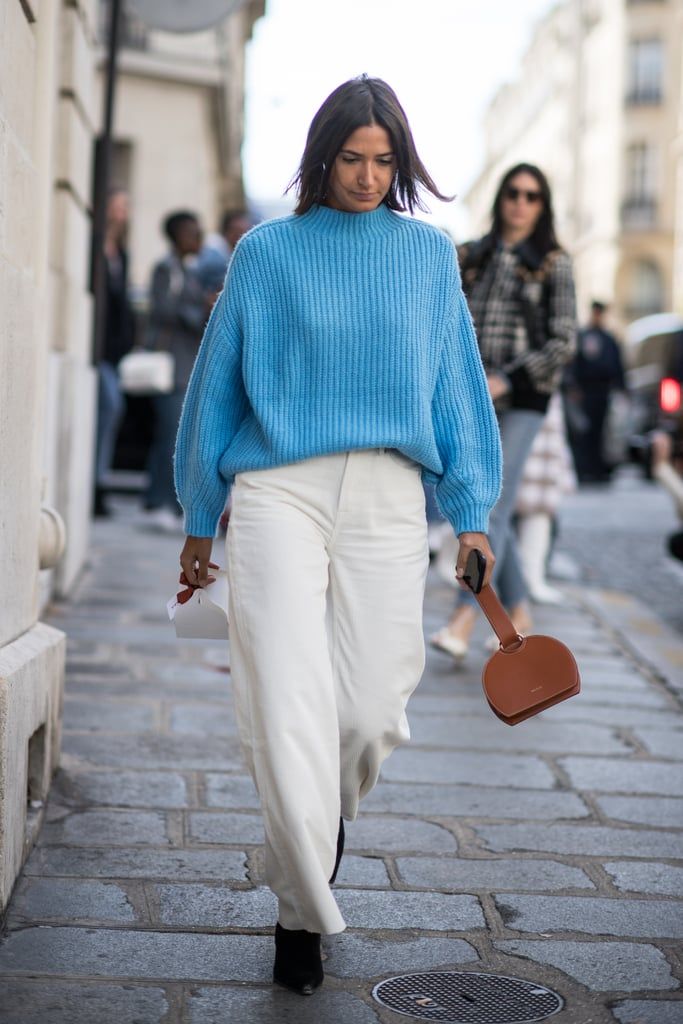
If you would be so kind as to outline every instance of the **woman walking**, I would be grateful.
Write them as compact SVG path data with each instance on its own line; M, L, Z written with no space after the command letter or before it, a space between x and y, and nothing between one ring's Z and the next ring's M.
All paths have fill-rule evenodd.
M176 478L188 535L180 560L187 581L205 586L212 539L231 484L232 506L226 547L231 586L231 664L241 742L260 796L265 826L267 881L279 899L274 980L306 995L323 981L319 934L343 931L344 922L330 889L343 849L343 819L354 820L360 800L376 783L383 760L409 735L404 708L423 671L422 601L428 558L422 474L435 483L441 507L461 539L460 573L473 546L493 560L485 531L501 480L498 430L459 276L454 246L439 230L395 212L420 206L418 187L440 196L416 152L404 111L387 83L364 76L341 85L328 97L312 121L297 177L298 201L294 215L257 226L239 242L204 337L184 406L176 450Z
M490 393L498 414L503 452L504 473L502 493L491 518L489 538L497 559L494 583L520 634L532 628L527 596L512 520L524 465L553 393L557 390L564 366L573 355L576 335L575 295L570 259L557 242L550 189L544 173L532 164L517 164L504 175L494 200L492 230L478 241L463 246L460 252L463 285L475 325ZM456 609L449 623L430 638L431 644L460 660L466 655L477 612L472 594L460 591Z

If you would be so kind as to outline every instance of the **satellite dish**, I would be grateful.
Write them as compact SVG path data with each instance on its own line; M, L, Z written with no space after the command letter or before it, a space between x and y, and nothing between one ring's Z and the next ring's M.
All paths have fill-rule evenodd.
M244 4L245 0L127 0L128 10L151 28L180 33L191 32L207 29L223 20Z

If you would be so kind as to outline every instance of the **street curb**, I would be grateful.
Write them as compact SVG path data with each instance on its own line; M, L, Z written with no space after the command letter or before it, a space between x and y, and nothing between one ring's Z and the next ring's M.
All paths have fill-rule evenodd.
M622 644L639 660L645 663L654 674L658 676L673 693L679 701L683 702L683 642L678 634L668 626L648 608L630 595L622 592L606 590L594 590L571 588L572 597L606 626L617 633Z

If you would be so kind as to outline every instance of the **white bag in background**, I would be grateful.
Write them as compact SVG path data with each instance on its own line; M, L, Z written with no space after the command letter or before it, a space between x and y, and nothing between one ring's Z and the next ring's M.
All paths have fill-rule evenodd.
M118 366L120 385L122 392L133 395L150 395L171 393L174 388L174 357L170 352L135 349L123 357Z

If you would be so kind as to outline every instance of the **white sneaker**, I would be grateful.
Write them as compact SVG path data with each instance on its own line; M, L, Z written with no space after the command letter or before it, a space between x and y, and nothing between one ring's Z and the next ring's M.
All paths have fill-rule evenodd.
M160 508L151 510L145 513L144 522L145 529L167 534L178 534L183 532L183 522L181 517L174 514L169 508Z
M551 554L548 567L548 575L555 579L572 582L577 581L581 578L581 570L574 560L562 551L556 551Z

